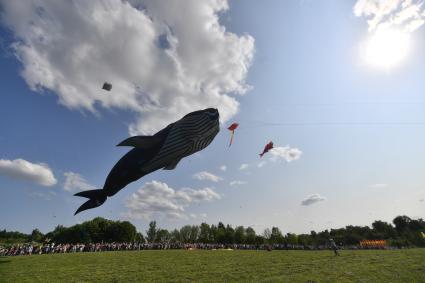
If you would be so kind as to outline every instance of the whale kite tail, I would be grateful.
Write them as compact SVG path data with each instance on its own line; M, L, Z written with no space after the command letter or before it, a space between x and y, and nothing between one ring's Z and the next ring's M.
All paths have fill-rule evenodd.
M84 191L74 194L74 196L77 196L89 198L90 199L83 204L82 204L75 213L74 215L75 215L82 211L100 206L104 203L107 197L103 190L102 189L98 189L96 190L92 190Z

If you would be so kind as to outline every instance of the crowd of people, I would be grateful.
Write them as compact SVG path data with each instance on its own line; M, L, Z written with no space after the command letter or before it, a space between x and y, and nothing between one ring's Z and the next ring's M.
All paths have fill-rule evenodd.
M29 255L36 254L68 253L85 252L115 251L124 250L140 250L142 245L143 244L129 243L105 243L75 244L62 244L49 243L41 245L26 244L11 246L7 248L5 247L0 247L0 255L3 256Z
M81 243L73 244L62 244L48 243L40 245L32 244L24 244L5 247L0 247L0 256L15 256L22 255L43 254L66 253L89 252L117 251L146 250L184 249L189 250L201 249L202 250L285 250L323 250L331 248L325 245L321 246L289 245L291 244L276 244L270 245L264 244L260 245L238 244L212 244L196 243L192 244L182 243L138 243L93 243L85 244ZM344 247L344 249L358 249L358 246L351 246L349 247Z

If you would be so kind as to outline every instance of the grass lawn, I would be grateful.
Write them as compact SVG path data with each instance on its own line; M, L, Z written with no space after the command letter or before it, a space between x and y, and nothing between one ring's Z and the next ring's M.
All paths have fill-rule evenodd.
M66 254L22 256L14 257L0 257L0 282L147 282L151 281L160 282L425 282L425 249L412 249L408 250L382 251L365 250L361 251L342 251L340 257L334 257L332 251L201 251L170 250L166 251L138 251Z

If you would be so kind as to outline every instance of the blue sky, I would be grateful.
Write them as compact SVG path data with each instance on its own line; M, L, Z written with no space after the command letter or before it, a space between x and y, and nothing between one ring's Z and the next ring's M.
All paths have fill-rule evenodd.
M99 216L111 219L130 220L143 232L150 220L156 219L161 227L170 228L201 222L251 226L261 233L265 227L278 226L284 232L306 232L351 224L366 225L377 219L389 221L399 214L425 218L425 158L425 111L425 27L419 23L425 16L421 6L407 20L397 21L403 13L402 1L387 0L388 8L372 6L372 1L328 1L230 1L188 2L175 8L182 13L169 14L170 2L130 1L132 5L118 1L94 1L90 4L41 1L36 5L1 2L2 9L0 73L2 87L0 109L0 229L30 231L36 227L47 233L59 224L70 225ZM71 195L84 188L101 187L112 166L128 149L114 146L132 133L153 133L190 111L211 106L218 107L223 119L220 133L208 148L183 160L174 171L158 171L132 183L98 208L73 216L74 212L84 200ZM400 31L409 38L408 49L403 59L391 66L381 66L364 59L370 38L385 30ZM232 122L239 122L232 147L227 147L230 135L226 128ZM270 139L279 148L260 159L258 155ZM155 45L157 36L165 35L171 48ZM114 83L112 92L101 91L102 80ZM191 201L179 202L175 195L180 192L188 195ZM114 15L118 10L134 21L123 21ZM204 178L193 176L201 171L215 175ZM382 53L395 43L387 40L382 46ZM387 61L405 51L396 49ZM111 20L103 23L102 15Z

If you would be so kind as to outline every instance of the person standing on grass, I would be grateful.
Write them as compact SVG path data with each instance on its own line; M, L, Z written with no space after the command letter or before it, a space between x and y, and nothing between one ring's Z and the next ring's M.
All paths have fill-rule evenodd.
M340 255L338 251L338 248L335 242L332 238L329 239L331 248L334 252L335 256L339 256Z

